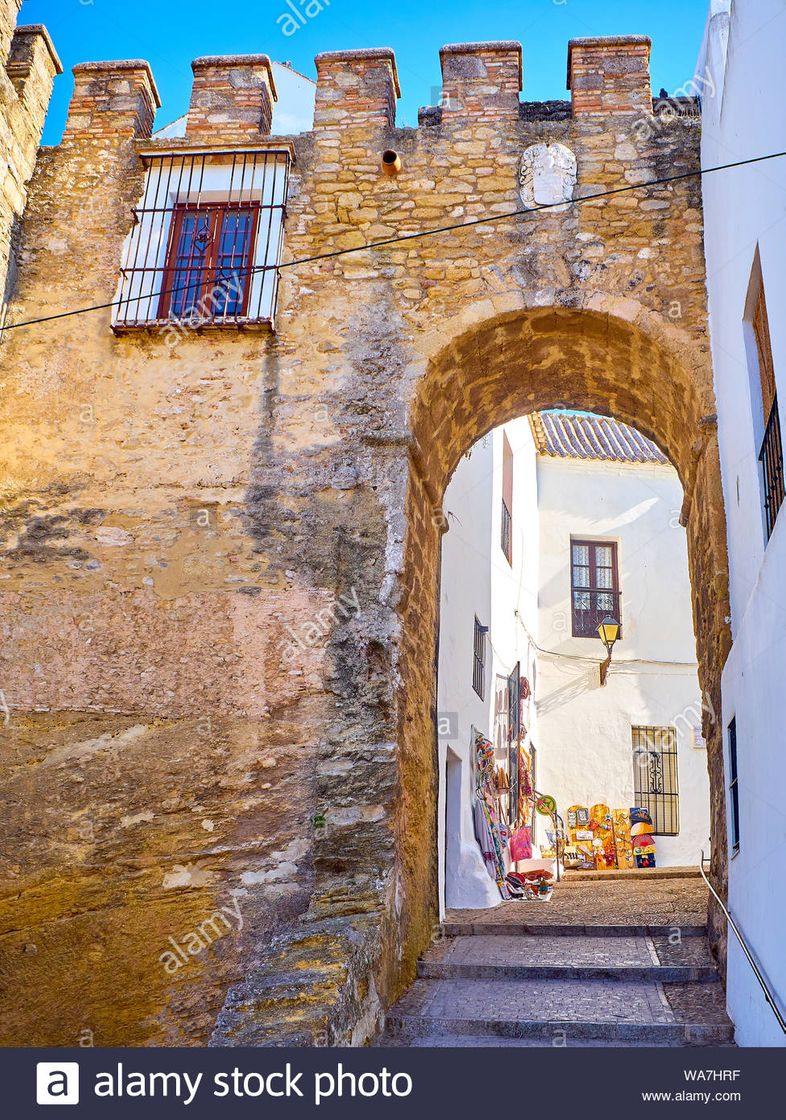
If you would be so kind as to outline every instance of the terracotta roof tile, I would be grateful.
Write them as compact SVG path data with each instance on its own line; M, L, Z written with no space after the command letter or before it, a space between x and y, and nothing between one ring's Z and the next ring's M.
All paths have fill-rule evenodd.
M531 425L539 453L556 457L619 462L667 464L668 460L653 442L632 427L615 419L599 416L556 411L538 413L531 417Z

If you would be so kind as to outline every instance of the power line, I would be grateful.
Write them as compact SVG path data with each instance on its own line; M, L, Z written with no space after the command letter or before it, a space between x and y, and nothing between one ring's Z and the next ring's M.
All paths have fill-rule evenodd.
M457 231L559 207L566 208L624 193L672 183L754 164L786 156L786 150L716 166L659 178L638 184L630 184L569 200L526 207L467 221L394 236L376 241L270 265L258 265L244 271L249 275L323 261L346 255L403 243L422 238ZM193 286L190 282L178 287L168 288L136 297L127 297L6 325L0 328L0 336L8 331L100 310L112 309L121 305L178 293Z

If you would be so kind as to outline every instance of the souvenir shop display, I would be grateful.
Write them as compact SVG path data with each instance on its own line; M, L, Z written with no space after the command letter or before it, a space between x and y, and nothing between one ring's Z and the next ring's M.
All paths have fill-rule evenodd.
M535 808L538 813L545 816L554 817L556 813L556 803L553 797L549 795L539 795L535 803Z
M585 869L586 861L586 855L573 845L568 844L563 850L562 857L563 866L568 869L578 870Z
M473 818L475 835L480 847L487 870L496 883L503 899L511 898L511 893L506 883L506 872L505 856L509 838L508 824L502 819L498 795L494 763L494 748L492 743L482 735L476 733L474 743L475 783L475 798L473 808Z
M566 845L566 833L562 818L558 813L555 799L550 795L543 795L534 790L535 802L535 810L541 815L550 817L552 828L546 830L547 847L541 847L540 853L542 859L556 860L557 881L560 881L560 868L563 852Z
M530 756L520 744L518 750L518 819L522 822L530 818L533 793L530 768L531 764Z
M567 839L562 861L565 867L574 870L628 870L655 867L655 842L651 814L646 808L618 809L610 810L606 804L598 803L589 808L576 804L569 807L566 813ZM550 844L556 844L556 831L546 833Z
M604 870L616 868L616 854L613 827L613 819L609 807L602 802L591 807L589 826L593 833L593 846L596 870Z
M495 765L495 745L480 733L473 731L474 796L473 811L474 831L490 876L496 883L503 900L549 901L553 890L553 872L546 868L531 868L520 872L516 869L519 862L540 862L533 859L532 829L529 823L535 797L541 813L550 817L555 831L551 834L557 844L562 838L561 823L553 797L537 795L532 786L529 756L519 744L510 757L516 761L516 787L504 767Z
M523 826L512 831L510 843L510 853L511 859L514 864L521 860L532 859L531 826Z
M507 877L509 887L513 896L528 900L549 901L553 891L553 874L546 870L533 870L521 873L510 872Z
M636 868L654 868L656 864L656 852L652 818L648 809L641 807L632 807L630 811L631 833Z
M574 805L567 810L566 816L567 824L568 847L566 853L565 865L575 869L590 870L595 869L595 858L592 844L593 840L593 832L589 828L590 813L586 806ZM567 860L567 853L570 849L570 861Z
M614 809L612 813L615 850L616 854L616 864L618 869L631 869L635 866L634 855L631 833L630 810L622 809Z

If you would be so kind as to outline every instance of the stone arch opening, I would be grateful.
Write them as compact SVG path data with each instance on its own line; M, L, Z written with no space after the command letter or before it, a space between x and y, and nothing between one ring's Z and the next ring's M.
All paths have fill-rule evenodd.
M631 425L654 441L675 466L685 493L682 520L686 527L700 685L706 700L703 731L706 740L710 785L713 871L718 882L726 882L724 802L721 727L711 713L720 711L720 674L728 647L728 594L724 520L710 368L706 354L693 338L653 315L645 323L585 307L555 306L512 311L478 320L435 350L416 388L410 414L412 449L406 508L401 651L399 866L402 903L399 950L405 974L412 975L416 959L432 931L437 911L437 830L436 659L438 650L440 543L444 527L442 497L459 457L488 431L521 415L554 407L574 408L612 416ZM721 960L725 953L722 924L710 912L710 936Z

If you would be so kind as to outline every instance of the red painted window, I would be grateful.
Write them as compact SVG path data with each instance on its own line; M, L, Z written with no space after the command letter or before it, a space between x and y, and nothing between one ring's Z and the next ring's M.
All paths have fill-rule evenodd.
M614 617L618 622L622 623L620 597L617 546L614 542L571 540L571 551L572 635L579 637L598 637L597 628L606 616Z
M213 206L180 204L174 207L159 313L159 318L212 320L245 316L248 304L258 209L258 204L249 203L241 205L217 204Z

